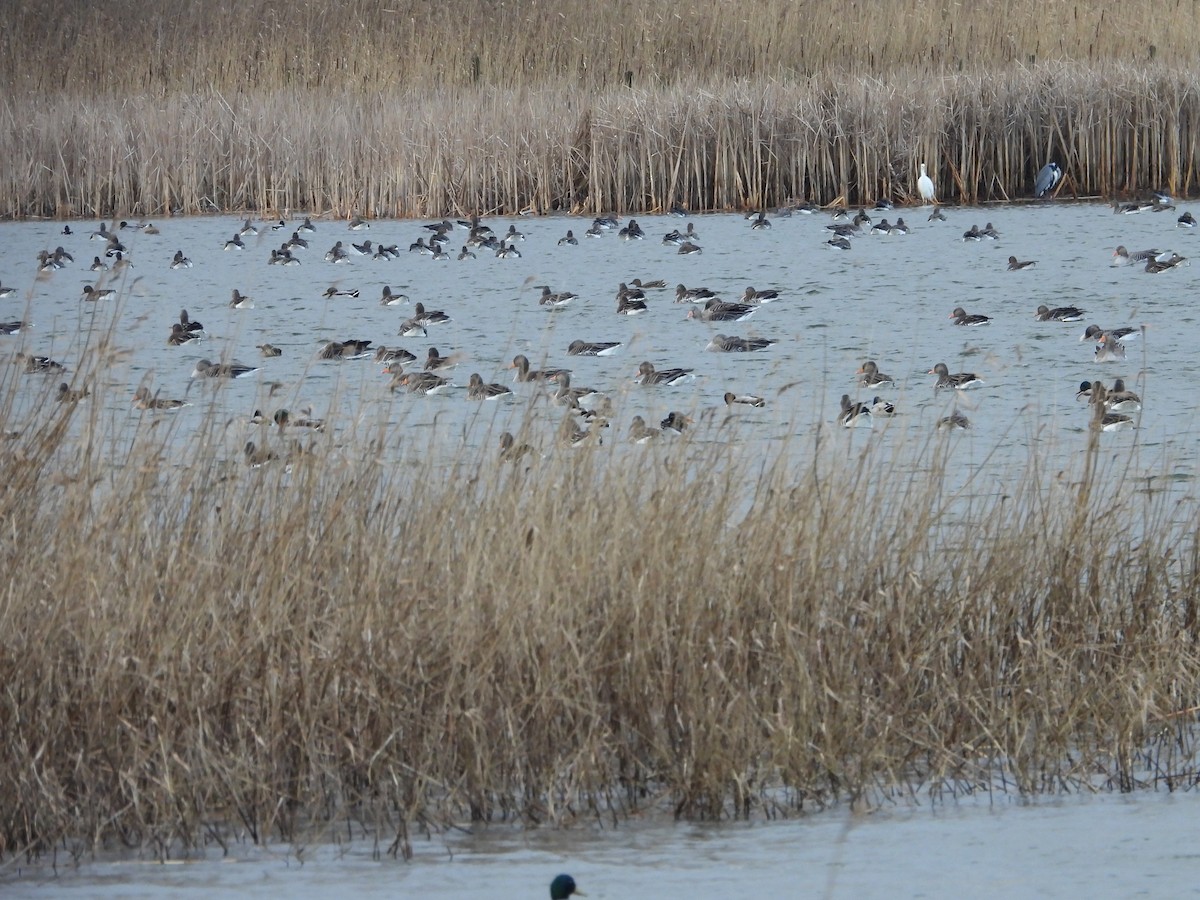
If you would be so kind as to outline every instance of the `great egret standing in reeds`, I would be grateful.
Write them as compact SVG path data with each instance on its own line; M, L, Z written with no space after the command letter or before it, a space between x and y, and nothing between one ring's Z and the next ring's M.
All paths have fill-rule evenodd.
M920 163L920 175L917 182L918 191L924 204L935 203L935 186L933 181L927 173L927 168L925 163Z

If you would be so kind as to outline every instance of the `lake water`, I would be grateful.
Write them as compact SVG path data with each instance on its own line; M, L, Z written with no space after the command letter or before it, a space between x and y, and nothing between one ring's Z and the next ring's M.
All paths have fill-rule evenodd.
M23 351L51 356L69 366L72 384L86 376L106 420L120 434L144 418L129 405L137 385L195 402L178 417L180 441L215 418L226 422L231 454L243 444L251 411L312 406L314 415L331 418L345 442L381 423L396 426L419 453L433 431L438 448L492 446L499 429L515 430L529 417L528 439L549 453L562 410L534 399L541 389L521 384L512 399L482 405L465 400L469 373L510 385L512 357L523 352L538 366L569 367L575 386L595 387L611 396L615 412L606 440L622 443L634 414L654 425L672 409L690 414L714 440L730 440L722 398L725 390L763 395L768 406L737 417L736 441L758 455L776 441L833 429L842 393L867 401L877 393L896 405L898 416L836 438L854 446L913 447L898 435L930 440L937 420L956 408L970 418L971 430L956 437L956 469L974 471L985 461L1002 481L1008 464L1023 464L1032 448L1065 465L1086 441L1089 411L1075 396L1080 381L1121 377L1144 398L1135 431L1104 435L1105 448L1134 460L1138 473L1190 478L1197 463L1193 384L1196 268L1185 265L1157 275L1109 265L1116 245L1191 253L1195 234L1176 227L1176 212L1117 215L1098 203L947 209L948 222L927 222L927 209L897 210L913 230L905 236L855 238L849 252L826 247L828 214L773 218L773 228L753 231L740 215L692 216L704 253L683 257L660 239L683 219L641 216L645 241L582 237L590 221L563 217L490 220L498 234L514 223L526 236L519 259L453 259L467 232L454 231L449 262L406 250L425 230L412 221L375 221L369 231L352 232L344 221L319 219L298 267L268 266L269 253L298 225L246 238L246 251L222 249L242 220L219 217L162 220L159 235L121 232L135 266L125 277L95 276L86 266L104 243L87 239L95 223L72 223L72 237L56 222L0 224L0 283L19 290L0 304L0 320L28 319L35 327L0 339L0 355ZM458 389L433 397L393 394L374 360L318 361L315 354L324 341L351 337L406 348L423 360L430 345L462 359L451 375ZM749 285L782 293L747 322L709 324L685 318L692 305L672 303L676 283L708 287L732 301ZM1124 361L1095 363L1092 343L1078 340L1088 324L1146 326ZM60 376L21 376L5 430L19 429L61 382ZM616 315L615 288L633 279L663 278L671 288L651 293L648 313L634 317ZM337 266L321 259L335 243L367 240L401 247L398 261L358 257ZM679 387L643 387L632 382L641 361L696 369L697 380ZM202 356L262 366L251 378L217 382L189 377ZM422 338L396 335L417 300L452 317ZM984 379L977 390L935 392L931 369L938 361ZM704 352L717 332L777 340L766 352ZM181 307L205 325L208 339L179 347L166 344ZM869 357L897 380L894 390L859 390L854 372ZM570 357L566 347L574 339L625 343L612 358ZM76 261L52 275L36 276L36 253L62 244ZM1084 307L1086 320L1070 324L1034 321L1037 305ZM565 309L550 310L537 303L541 284L581 295ZM956 306L993 317L985 327L958 327L948 317ZM999 241L963 242L962 232L989 220L1001 234ZM93 283L118 290L116 301L84 302L80 290ZM384 284L413 301L393 308L378 303ZM96 337L108 332L115 350L98 366ZM233 288L254 298L254 309L227 306ZM193 260L193 268L174 271L168 264L177 249ZM1031 270L1007 271L1008 256L1038 261ZM255 348L266 341L282 349L281 357L264 360ZM330 286L360 291L358 299L321 296ZM579 236L579 246L556 245L569 227Z
M526 831L498 828L414 842L414 860L405 863L373 853L371 839L362 837L342 846L235 848L228 858L212 851L204 858L164 865L147 860L88 860L78 867L60 857L57 873L46 862L24 870L11 862L0 867L0 893L7 897L120 898L143 897L322 897L523 898L548 896L547 884L557 872L569 871L589 897L616 898L661 896L713 900L757 896L848 898L1190 897L1200 895L1200 851L1195 847L1194 824L1200 812L1200 796L1192 793L1078 796L1024 803L1009 797L980 797L913 807L886 808L864 816L837 810L794 821L751 824L694 825L629 822L614 830L585 827Z
M3 414L2 430L24 430L43 416L60 381L90 384L92 411L118 448L150 417L129 405L138 385L194 403L172 418L181 463L191 439L215 421L231 459L257 430L246 422L253 410L314 408L346 446L383 425L398 434L398 459L440 449L493 452L498 431L520 429L547 454L563 412L537 399L541 388L517 384L515 398L481 405L465 399L468 374L510 384L513 355L573 370L573 383L609 393L615 409L606 441L619 455L642 452L623 440L634 414L653 424L674 409L693 416L702 442L727 441L751 457L824 428L837 448L877 448L886 460L936 438L935 423L955 408L970 416L971 430L953 436L951 477L998 493L1035 451L1052 467L1070 468L1088 439L1088 408L1074 398L1080 381L1121 377L1143 397L1136 430L1101 435L1105 454L1138 476L1162 476L1187 493L1195 470L1196 268L1184 266L1157 275L1108 265L1117 245L1192 253L1195 234L1175 227L1176 213L1115 216L1107 205L1058 204L947 210L948 222L926 222L927 210L900 210L913 231L905 236L856 238L849 252L826 247L828 215L776 217L770 230L752 231L741 215L692 216L704 253L682 257L660 237L683 221L640 216L647 240L584 239L589 221L562 217L490 221L499 234L512 223L526 234L519 259L453 259L466 232L455 231L449 262L406 251L423 232L418 222L378 221L366 232L350 232L345 223L319 218L300 267L269 266L269 252L292 230L246 238L246 251L222 250L242 220L228 217L162 220L159 235L122 233L135 267L124 277L94 276L86 266L103 248L82 222L62 237L62 222L0 223L0 283L18 291L0 302L0 322L24 318L34 326L0 340L12 402ZM375 858L372 838L356 834L346 846L315 845L298 860L292 847L240 848L231 864L212 851L203 861L167 866L117 859L23 869L10 859L0 867L0 892L8 896L381 896L544 896L553 873L570 870L590 896L740 897L750 892L811 896L1183 896L1197 893L1196 795L1143 794L1021 803L1010 797L890 809L859 817L838 810L794 822L711 826L627 822L615 830L490 830L417 841L411 864ZM319 361L315 354L324 341L348 337L407 348L423 360L428 346L461 356L452 392L430 397L393 393L373 360ZM688 319L669 290L652 293L649 312L633 319L615 314L617 284L635 277L710 288L733 300L749 285L782 292L747 322L710 325ZM1146 326L1124 361L1097 363L1081 334L1087 324ZM898 417L869 429L839 429L834 423L842 393L866 400L877 393L896 405ZM380 306L384 284L452 317L422 339L396 336L413 305ZM367 240L401 246L400 259L327 264L321 257L334 243ZM632 382L640 361L695 368L698 379L681 387L643 387ZM262 366L251 378L217 382L189 377L202 356ZM776 339L764 353L718 354L703 349L715 332ZM934 391L930 369L938 362L979 375L986 384L968 392ZM167 346L168 331L184 306L209 332L200 345ZM21 375L16 352L53 356L71 369L66 376ZM857 390L854 372L869 357L897 380L893 390ZM728 422L721 397L725 391L760 393L769 402ZM612 358L569 357L566 346L574 339L625 343ZM1086 321L1069 324L1035 322L1037 305L1084 307ZM35 254L60 245L75 256L74 265L38 277ZM540 284L580 294L580 300L553 312L537 304ZM948 317L956 306L994 318L983 328L958 328ZM963 242L963 231L989 221L1002 233L998 241ZM119 291L116 300L85 302L81 288L94 283ZM227 307L233 288L255 299L252 310ZM1031 270L1008 272L1008 256L1038 260ZM322 297L329 286L360 291L358 299ZM176 249L194 260L190 270L169 268ZM268 341L283 355L264 360L254 347ZM570 227L580 246L556 245Z

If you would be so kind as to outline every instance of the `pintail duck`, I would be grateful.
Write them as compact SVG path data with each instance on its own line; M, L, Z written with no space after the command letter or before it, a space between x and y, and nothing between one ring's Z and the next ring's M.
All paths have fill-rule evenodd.
M27 322L19 321L0 322L0 335L9 335L18 334L23 328L27 327Z
M886 236L890 234L892 229L892 226L886 218L882 218L879 222L871 226L869 234L878 235Z
M89 239L92 240L102 240L107 241L109 238L111 233L105 223L101 222L96 230L91 233Z
M977 225L973 224L962 236L962 240L966 242L974 241L977 242L983 240L983 235Z
M648 361L644 361L638 366L635 382L645 385L664 385L673 386L695 379L694 370L676 367L662 370L656 370L654 365Z
M287 224L283 218L274 223L270 226L272 231L286 230Z
M667 215L678 218L686 218L689 214L687 208L678 202L674 202L669 209Z
M316 230L310 218L306 216L297 230L301 233L305 233L310 234L315 233Z
M253 299L240 293L238 289L232 289L231 299L229 303L229 307L235 309L250 309L254 307L254 303Z
M335 286L330 286L324 292L322 296L327 299L338 297L357 299L361 295L358 289L341 289Z
M765 212L759 211L751 223L751 230L762 230L771 228L771 223L767 218Z
M982 238L989 240L998 240L1001 235L994 227L989 220L981 231L980 233Z
M522 255L515 245L506 243L502 240L499 247L495 252L495 257L503 259L520 258Z
M717 334L710 341L705 350L719 352L753 352L767 349L777 341L763 338L747 338Z
M62 403L75 403L89 396L89 391L86 386L79 389L71 389L65 381L60 384L55 397L56 401Z
M257 236L259 232L257 228L251 222L250 218L246 218L238 234L243 237L250 236Z
M152 395L148 387L143 385L137 388L133 398L132 405L141 410L174 410L189 405L186 401L179 399L173 399L161 398L156 395Z
M239 234L234 234L230 239L226 241L223 248L225 251L238 250L245 250L245 245Z
M601 238L606 231L599 226L594 224L585 231L585 237L590 238Z
M844 427L872 427L871 410L864 404L860 402L852 402L848 394L843 394L840 403L841 408L836 421Z
M575 340L570 343L567 351L569 355L578 356L608 356L612 355L623 346L622 342L587 342L580 340Z
M180 269L191 268L193 264L191 260L184 256L182 250L177 250L174 255L170 267L172 269Z
M1010 256L1008 259L1007 269L1010 271L1018 271L1036 266L1036 261L1032 260L1019 260L1014 256Z
M345 341L330 341L324 344L318 352L318 358L324 360L349 360L366 358L374 354L369 345L373 342L369 340L349 339Z
M946 221L946 217L940 206L935 206L928 218L929 222L938 221Z
M1182 228L1194 228L1196 225L1196 220L1191 212L1189 211L1181 215L1177 220L1177 227Z
M680 255L692 255L699 254L703 252L702 248L698 245L689 241L685 241L679 245L677 252Z
M570 375L570 370L553 368L542 370L531 370L528 358L522 354L518 354L513 359L512 365L508 368L517 369L514 380L521 383L554 381L564 374Z
M406 372L395 378L389 388L393 391L403 388L406 392L426 395L432 395L440 392L450 386L450 381L431 372Z
M578 239L574 236L573 231L569 229L564 237L559 238L557 244L560 246L569 245L574 246L578 245Z
M649 427L641 415L635 415L631 423L628 434L630 442L637 444L644 444L661 437L661 431L655 428Z
M358 231L368 230L370 227L369 223L360 216L355 215L348 224L349 230Z
M83 300L92 301L110 300L116 298L116 291L113 289L99 289L95 288L91 285L85 285L82 291Z
M382 294L380 302L382 306L394 306L402 303L409 302L409 297L405 294L393 292L390 286L385 285L382 289Z
M367 240L362 243L355 243L351 242L348 252L360 256L369 256L373 254L373 245L371 240Z
M398 249L398 245L381 245L377 246L373 259L386 261L399 259L400 254Z
M282 355L282 350L269 343L263 343L265 344L255 346L259 349L262 355L269 358L278 357Z
M890 376L879 372L876 362L868 359L856 372L858 385L868 388L877 388L894 385L894 379Z
M469 380L467 394L468 398L474 400L484 400L495 399L502 396L512 394L512 390L502 384L494 383L485 383L479 373L471 373Z
M476 254L469 249L465 244L460 250L457 258L458 260L471 259L475 259L477 258Z
M235 379L249 376L258 371L258 367L250 366L235 362L227 363L214 363L202 358L196 365L191 376L193 378L201 377L212 378L228 378Z
M294 250L309 249L309 241L301 237L298 231L293 233L290 239L282 245L281 249L289 251Z
M723 398L724 402L727 406L742 405L747 405L756 408L764 408L766 404L765 398L750 394L736 394L732 392L725 392Z
M1045 305L1039 305L1034 317L1039 321L1075 322L1084 319L1085 311L1073 306L1049 308Z
M847 237L839 236L826 241L825 245L835 249L847 251L851 250L852 245Z
M962 390L983 384L982 380L973 373L962 373L950 374L945 363L938 362L928 373L938 375L935 385L935 391L945 388L951 388L957 390Z
M501 240L512 242L525 240L524 234L518 231L514 225L510 224L506 233L501 236Z
M648 306L645 301L631 294L630 295L618 294L617 301L617 313L623 315L631 316L647 312Z
M612 214L606 216L596 217L593 221L593 226L602 230L612 230L618 228L620 221L620 217Z
M294 256L286 246L278 250L272 250L268 263L272 265L295 266L300 264L300 260Z
M954 319L954 324L958 326L977 326L989 324L991 321L991 317L980 314L969 314L961 307L956 307L948 318Z
M89 271L98 272L104 272L109 271L109 265L101 260L99 256L94 256L93 261L89 267Z

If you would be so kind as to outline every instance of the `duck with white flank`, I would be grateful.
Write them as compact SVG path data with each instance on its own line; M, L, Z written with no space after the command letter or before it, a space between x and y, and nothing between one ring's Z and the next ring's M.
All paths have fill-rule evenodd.
M641 415L635 415L631 423L629 430L629 439L632 443L639 444L644 444L661 437L661 430L648 426Z
M665 385L672 386L684 383L695 379L694 370L676 367L662 370L656 370L654 365L648 361L643 361L639 366L635 379L635 382L645 385Z
M511 368L517 370L513 380L521 383L555 381L562 374L570 374L570 370L565 369L551 368L543 370L531 370L528 358L523 354L519 354L514 357Z
M957 390L962 390L985 383L973 373L959 373L953 374L949 373L946 363L939 362L927 373L938 375L935 385L935 391L945 388L951 388Z
M472 373L469 378L467 399L478 400L488 400L512 394L511 388L497 383L485 383L479 373Z
M1030 268L1036 266L1036 261L1032 260L1019 260L1014 256L1008 257L1008 265L1007 267L1009 271L1018 271Z
M841 400L841 408L836 421L844 427L872 427L871 411L866 405L860 402L852 402L848 394L843 394Z
M767 349L777 341L763 338L747 338L736 336L729 336L722 334L716 334L704 349L715 352L753 352Z
M620 342L587 342L580 340L573 340L568 347L568 354L575 356L609 356L614 354L624 345Z
M725 392L723 399L727 406L746 405L756 408L761 408L765 407L766 403L765 399L759 396L750 394L737 394L733 392Z
M880 372L877 363L873 360L866 360L857 371L857 382L861 387L872 388L878 388L894 385L894 379L890 376Z
M330 341L322 345L317 355L320 360L345 360L362 359L372 356L374 351L370 349L371 340L349 339L345 341Z
M663 432L673 432L682 434L692 422L691 418L677 411L671 411L667 416L660 421L660 426Z
M953 319L956 326L964 326L971 327L985 325L991 323L991 317L980 314L969 314L961 307L956 307L948 317Z
M1049 308L1045 305L1039 305L1034 317L1039 321L1075 322L1082 320L1087 311L1072 306Z
M202 358L196 365L191 376L193 378L203 377L208 378L228 378L233 379L247 377L258 371L258 367L250 366L236 362L226 363L214 363Z
M1098 343L1106 337L1114 341L1123 343L1140 338L1141 329L1133 327L1121 327L1113 329L1102 329L1098 325L1092 324L1085 329L1078 342L1094 341Z

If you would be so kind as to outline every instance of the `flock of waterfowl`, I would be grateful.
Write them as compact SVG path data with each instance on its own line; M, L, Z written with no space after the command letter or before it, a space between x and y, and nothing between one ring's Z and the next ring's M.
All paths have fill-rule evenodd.
M398 245L339 239L323 254L311 250L321 233L366 232L371 224L358 217L343 223L306 217L298 224L284 220L256 225L249 218L223 245L226 252L250 252L246 239L273 231L285 237L264 262L273 265L341 266L358 257L389 261L416 253L436 260L471 259L488 252L501 259L520 257L525 236L514 224L496 232L478 217L421 225L423 233L402 252ZM678 283L672 290L664 280L634 278L619 284L615 293L615 314L635 317L662 303L657 294L689 307L686 318L712 323L745 323L770 303L786 298L787 287L761 289L750 286L730 301L707 287ZM391 391L430 396L456 389L452 374L466 354L441 352L432 345L422 357L400 346L378 345L374 339L342 336L315 349L316 361L372 360L381 365ZM571 369L555 367L534 368L526 354L517 353L510 366L517 384L542 385L546 399L565 410L555 441L566 448L597 442L618 415L611 392L573 383ZM770 229L773 219L806 214L829 216L827 245L847 251L860 236L905 236L910 230L901 216L888 223L889 202L880 202L872 211L798 204L772 211L754 210L744 216L750 230ZM895 401L886 396L896 383L870 358L857 371L857 386L868 391L871 400L858 402L845 393L835 419L840 426L859 427L897 414ZM101 279L132 265L127 234L162 234L154 224L101 224L89 237L104 244L87 269ZM1119 380L1110 390L1095 381L1079 394L1094 406L1093 426L1107 431L1132 427L1130 393ZM399 336L428 338L430 329L451 321L451 313L429 307L385 283L378 301L381 306L408 306L412 312L397 328ZM674 409L653 428L643 411L630 410L624 435L639 445L688 428L693 417ZM673 387L696 379L695 369L646 358L637 365L632 384ZM1096 362L1125 358L1125 342L1140 335L1136 327L1107 329L1090 324L1080 340L1094 342ZM1144 265L1146 273L1157 274L1187 263L1183 256L1154 248L1132 252L1120 245L1113 254L1112 266ZM583 232L584 239L646 240L649 236L636 219L595 217ZM735 354L769 352L779 339L723 332L710 336L705 351ZM192 366L191 379L235 379L258 375L262 366L205 357ZM514 397L514 389L471 371L462 394L472 402ZM205 328L184 309L167 328L166 343L180 347L206 338ZM663 235L660 243L684 255L703 254L702 236L692 221ZM943 361L930 368L935 390L965 391L984 382L972 372L952 372ZM625 341L576 338L564 347L568 356L610 357L624 349ZM556 311L583 302L576 291L538 284L537 305ZM187 405L184 399L161 397L144 383L135 390L132 403L138 410L171 410ZM267 417L256 411L255 422L275 427L319 428L325 423L309 414L297 417L282 408ZM1074 306L1050 307L1042 303L1033 315L1039 322L1081 322L1087 312ZM44 275L74 264L72 253L60 246L38 253L38 272ZM67 368L50 357L23 352L16 355L28 373L65 373ZM726 408L763 408L766 397L743 390L724 390L718 394ZM923 165L917 187L934 223L947 219ZM949 317L955 326L972 328L990 325L994 317L956 305ZM1174 209L1163 194L1144 204L1114 204L1114 211L1121 214ZM532 446L505 432L501 445L501 459L518 459ZM89 304L111 300L117 292L98 283L85 285L80 298ZM88 385L61 383L56 399L76 403L89 396ZM1063 175L1055 165L1039 174L1037 197L1051 193ZM982 229L973 224L962 236L963 241L999 240L999 233L989 221ZM327 300L360 298L360 291L334 283L320 295ZM956 410L938 420L938 428L969 428L968 419ZM246 443L246 461L256 465L275 457L265 448ZM194 265L181 248L158 264L187 270ZM254 299L234 288L227 306L239 310L254 309ZM1021 272L1035 268L1036 261L1008 256L1007 270ZM267 342L256 345L265 360L282 355L282 348ZM29 324L21 321L0 322L1 333L18 334ZM574 228L567 228L555 246L578 245ZM1177 219L1178 228L1195 227L1190 212ZM13 297L19 289L0 284L0 297ZM675 206L670 213L686 218L687 211ZM457 254L449 246L462 235ZM142 256L138 265L155 264Z

